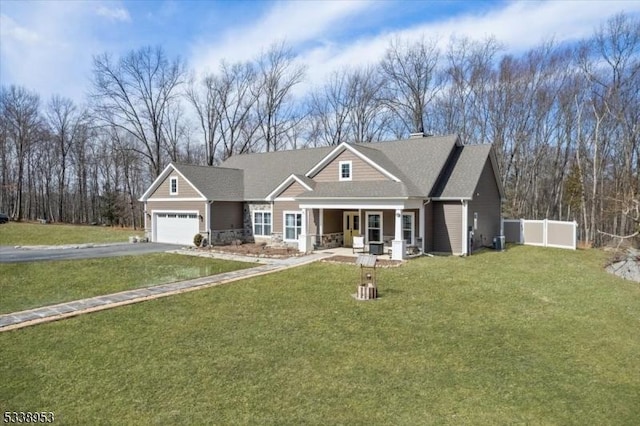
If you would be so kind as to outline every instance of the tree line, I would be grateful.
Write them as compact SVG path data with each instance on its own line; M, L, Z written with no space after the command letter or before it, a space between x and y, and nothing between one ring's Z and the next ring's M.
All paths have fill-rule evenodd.
M548 41L520 54L509 54L492 36L481 40L450 38L444 48L438 39L392 39L379 63L361 67L346 67L331 74L324 82L301 93L308 69L285 43L276 43L249 62L221 62L217 70L197 77L180 58L169 58L161 47L143 47L116 58L107 53L93 57L92 88L83 106L57 94L45 101L36 93L20 85L0 88L0 208L15 220L34 219L76 223L104 223L140 227L144 216L137 199L170 161L215 166L230 156L246 153L334 145L344 141L366 143L407 137L411 133L445 134L458 133L467 144L495 143L500 175L507 197L502 209L506 218L577 220L582 240L595 245L606 243L608 234L625 235L638 231L640 87L640 20L621 13L601 24L590 37L569 45Z

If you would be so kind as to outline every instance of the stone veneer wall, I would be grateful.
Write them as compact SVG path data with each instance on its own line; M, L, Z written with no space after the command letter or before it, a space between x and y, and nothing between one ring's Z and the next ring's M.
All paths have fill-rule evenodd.
M344 236L343 231L338 233L323 234L321 238L320 247L318 248L329 248L342 247L344 244Z
M246 235L245 230L241 229L231 229L229 230L225 230L211 231L211 241L208 242L213 245L220 244L229 244L237 240L246 241Z
M243 215L243 221L245 238L244 241L247 242L255 242L255 239L253 235L253 213L256 211L272 211L272 207L271 203L265 202L247 202L244 204ZM260 239L266 240L269 237L257 237ZM272 214L272 223L273 221L273 212Z

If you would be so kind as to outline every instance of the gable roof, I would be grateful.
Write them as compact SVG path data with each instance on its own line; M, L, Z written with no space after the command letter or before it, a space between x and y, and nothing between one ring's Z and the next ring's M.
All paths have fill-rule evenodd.
M272 200L276 197L291 185L295 182L299 183L302 186L308 191L312 190L316 184L316 182L309 178L303 175L297 174L292 174L287 178L270 193L266 197L267 200Z
M295 198L311 198L433 197L463 199L471 198L487 159L491 159L494 173L498 173L491 145L462 145L457 135L443 136L433 136L403 140L362 144L349 144L343 143L338 146L239 155L233 156L222 163L222 167L171 165L187 179L207 200L234 201L260 201L271 200L295 181L301 184L308 190ZM346 150L350 151L387 176L389 181L362 182L358 181L334 182L315 182L310 176L321 169ZM160 175L145 195L151 194L160 181ZM496 180L502 197L502 188L496 174Z
M236 155L231 157L222 163L223 167L240 169L244 171L244 195L246 200L263 200L279 185L292 174L303 175L335 147L323 147L263 153Z
M223 201L244 201L244 174L242 170L230 168L203 166L187 165L175 165L183 175L194 185L199 189L208 200Z
M140 201L146 201L155 191L162 182L174 171L184 178L204 199L222 201L243 201L244 189L244 182L242 170L217 167L189 165L170 163L154 181L140 199Z
M492 145L488 144L482 144L480 145L468 145L457 147L450 162L445 169L437 186L431 194L432 197L446 199L455 198L472 199L474 192L487 161L490 161L496 178L496 182L501 197L505 198L500 181L497 175L496 165L492 153Z
M340 154L346 150L350 151L358 157L376 169L389 178L397 182L401 180L386 168L384 166L395 169L395 166L391 163L376 149L357 144L341 143L320 161L310 170L305 175L309 177L314 176Z

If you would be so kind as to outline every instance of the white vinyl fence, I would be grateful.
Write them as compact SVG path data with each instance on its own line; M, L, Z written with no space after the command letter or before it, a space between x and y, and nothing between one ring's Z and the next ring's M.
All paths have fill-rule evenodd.
M572 222L548 220L503 219L503 225L504 233L506 242L517 243L528 245L562 248L575 250L577 241L577 222Z

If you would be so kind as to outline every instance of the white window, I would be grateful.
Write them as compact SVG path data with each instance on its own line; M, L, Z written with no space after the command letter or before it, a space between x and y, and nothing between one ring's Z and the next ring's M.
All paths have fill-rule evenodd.
M352 161L340 161L339 164L339 181L351 181L352 179Z
M382 212L367 212L367 242L382 242L383 240L382 229L383 231Z
M264 212L254 212L254 235L261 236L271 236L271 225L272 227L271 218L271 212L262 211Z
M298 241L298 237L302 232L302 212L284 212L284 232L283 241Z
M170 193L171 195L175 195L178 194L178 178L176 177L171 177L170 180Z
M414 245L415 230L414 225L414 213L402 213L402 231L403 239L407 245Z

